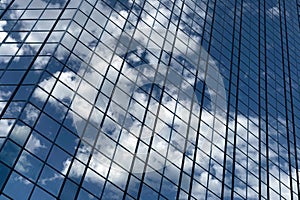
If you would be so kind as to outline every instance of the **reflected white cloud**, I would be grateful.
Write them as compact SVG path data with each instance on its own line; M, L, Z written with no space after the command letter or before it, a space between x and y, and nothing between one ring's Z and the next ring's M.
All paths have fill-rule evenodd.
M270 17L274 17L272 16L276 17L279 17L280 13L279 8L278 6L273 6L275 7L269 8L267 11L267 15Z
M268 9L267 9L266 13L268 17L273 18L275 17L276 18L280 17L280 14L282 15L286 15L288 21L289 19L289 17L290 15L287 9L285 9L284 13L282 10L281 13L280 12L279 6L278 4L274 6Z
M5 119L1 119L0 122L0 137L6 137L8 134L11 128L14 121L14 120ZM7 102L3 100L5 99L11 95L11 93L9 92L4 92L0 91L0 114L4 108L5 107Z
M7 23L7 21L0 21L0 43L2 43L0 46L0 62L2 62L6 63L10 60L11 56L15 55L18 51L18 55L22 55L23 54L23 50L21 48L19 51L19 48L17 44L17 41L10 36L6 36L9 34L5 31L4 32L4 27ZM6 44L5 41L7 42L8 41L12 43Z
M180 88L190 95L195 81L195 76L187 72L181 77L180 66L171 66L172 73L167 74L167 66L162 64L158 65L157 60L153 55L159 55L159 50L155 45L146 47L148 51L144 50L148 40L142 32L137 32L133 34L133 30L125 30L135 37L130 50L118 49L119 55L114 57L111 63L117 70L123 65L122 72L126 77L121 75L116 84L121 90L116 88L112 96L113 101L121 106L109 106L107 115L121 124L126 117L122 109L127 109L130 114L136 118L128 122L122 131L119 143L130 151L118 146L113 161L119 165L112 163L105 155L111 158L116 147L109 137L98 139L96 146L97 151L91 152L83 147L79 151L76 158L83 160L92 154L89 167L105 177L110 168L109 179L120 184L128 177L123 169L130 170L135 149L138 148L137 159L132 167L135 174L144 172L144 163L149 155L148 163L151 168L147 167L146 171L151 171L155 169L169 168L166 164L166 158L162 157L159 152L168 157L168 161L180 166L184 150L184 140L186 136L190 112L189 110L192 103L195 110L200 110L196 96L193 101L191 96L179 97ZM95 89L100 90L105 94L109 94L110 87L104 84L101 89L97 85L82 84L79 77L74 75L70 72L56 72L53 77L44 80L38 85L60 101L72 100L71 109L84 118L94 122L103 119L99 116L90 116L95 97ZM184 59L177 57L184 62L189 62L191 66L190 71L195 73L199 57L197 53L201 52L202 58L208 58L209 68L209 76L206 83L209 87L212 102L221 108L226 105L215 97L215 92L225 96L225 91L220 91L215 85L223 84L222 80L217 81L211 78L219 73L215 61L209 58L204 49L200 49L194 41L189 47L194 50L187 55L182 54ZM146 129L141 130L141 124L137 119L141 120L146 112L144 106L148 104L149 96L147 92L153 83L160 87L164 86L164 94L161 100L163 106L160 106L158 101L151 101L148 107L147 124L155 126L154 141L152 145L154 150L148 154L148 148L144 143L148 143L152 133ZM95 51L99 53L103 59L92 59L91 65L102 75L108 68L108 64L103 60L110 61L112 52L105 45L99 45ZM201 126L202 138L206 138L199 143L203 152L197 151L197 161L207 166L209 157L202 153L210 154L211 141L213 132L204 130ZM70 159L64 161L64 169L61 173L66 174L70 167L69 176L81 177L85 166L78 162L72 163ZM207 125L214 126L219 133L224 133L225 126L213 119L219 114L214 115L204 110L201 116ZM109 130L110 137L115 138L119 134L114 123L106 123L102 130ZM123 62L122 53L128 51L128 61L135 63L140 62L142 57L148 63L131 66ZM96 73L87 71L85 75L90 82L95 82L100 77ZM167 31L155 29L157 34L151 34L152 41L160 41L160 34L164 35ZM48 97L41 89L35 91L34 96L43 101ZM82 120L74 116L73 121L76 128L82 130ZM186 45L180 40L176 39L175 46L178 50L185 49ZM139 24L138 28L145 33L152 31L144 24ZM201 60L199 77L203 75L206 60ZM143 15L143 20L148 24L153 22L151 15ZM91 172L90 177L86 177L93 182L99 182L98 178ZM197 128L199 121L194 119L189 126ZM100 110L106 110L107 103L98 104ZM188 38L184 32L179 31L178 38ZM112 81L116 80L117 73L112 73L109 78ZM131 39L125 36L119 36L122 42ZM76 90L79 84L79 95L75 95L71 90ZM193 146L188 146L189 154L193 154ZM113 16L116 23L124 18ZM162 96L161 91L154 91L155 95ZM137 138L141 139L142 143L137 147ZM179 56L181 52L177 51L172 56ZM142 92L138 89L143 87L147 91ZM159 76L153 73L157 68ZM189 140L193 142L193 137L191 133ZM103 43L112 44L111 40ZM206 177L201 172L199 176ZM176 131L171 132L172 126ZM123 12L125 17L129 13ZM161 23L168 23L167 19ZM78 74L85 74L79 70ZM160 107L157 115L155 111ZM220 114L219 121L223 119ZM131 95L136 101L131 100ZM216 180L209 178L212 182ZM134 54L135 50L138 57ZM167 76L167 82L164 81ZM225 101L226 97L222 96Z
M177 101L180 88L187 92L192 91L196 76L181 76L181 72L177 71L181 66L171 66L172 73L167 74L168 65L158 65L156 58L150 54L159 55L159 50L154 43L148 43L148 39L143 33L150 33L152 29L147 25L153 24L153 19L151 13L142 15L143 23L139 23L138 27L142 32L130 30L126 30L130 35L134 35L134 39L129 50L120 48L118 57L114 57L111 63L118 70L123 64L122 73L126 76L120 76L116 85L122 89L115 89L112 99L122 107L109 106L107 115L114 119L122 125L122 120L127 117L122 111L121 107L137 118L126 124L119 140L120 144L127 148L130 152L118 146L113 159L118 165L113 164L111 168L111 161L105 155L111 158L116 147L114 142L107 137L100 137L95 147L101 152L91 152L82 146L76 158L83 160L92 154L89 167L105 177L110 169L109 177L112 181L121 183L127 176L123 169L130 170L135 149L138 148L137 159L133 167L133 173L144 173L144 163L148 155L149 159L148 163L152 168L146 168L146 172L155 169L169 168L166 164L166 158L162 157L160 153L167 157L170 162L180 166L184 150L184 139L188 130L187 125L190 113L190 105L194 104L193 109L200 110L196 96L193 101L189 95ZM215 75L219 73L216 63L207 54L205 50L198 47L196 42L191 42L189 48L193 50L185 55L180 51L188 47L181 41L189 38L183 31L178 31L177 36L183 40L176 39L175 46L179 51L175 51L173 57L182 56L192 66L190 70L194 73L200 56L208 60L200 60L199 78L204 78L206 62L209 63L206 80L210 93L213 108L217 108L214 114L204 110L202 114L203 121L209 126L213 127L218 133L223 134L225 130L225 125L215 120L215 116L221 121L225 121L222 115L217 113L218 109L224 107L226 99L224 84L220 76L215 80ZM80 79L69 72L56 72L53 77L42 81L39 86L49 92L53 88L51 95L62 101L66 99L72 100L71 109L87 120L91 112L95 97L95 88L88 84L80 84ZM138 91L137 88L141 88L150 83L155 83L160 87L164 86L164 92L168 94L173 98L163 95L162 100L164 106L160 106L158 101L150 101L148 111L153 113L147 116L147 124L155 124L154 142L152 146L155 150L148 154L148 147L142 143L137 147L137 137L147 144L152 133L142 130L142 137L138 137L141 130L141 124L137 119L141 120L145 112L144 106L148 104L149 95ZM217 137L213 137L213 132L207 130L202 125L200 131L202 135L199 147L203 152L197 151L197 162L203 166L207 166L209 162L209 157L211 150L211 142L213 138L215 145L218 141ZM105 45L99 45L95 51L104 59L92 60L91 65L102 74L108 65L104 60L111 61L111 51ZM79 177L83 175L84 165L78 162L71 163L69 159L64 162L63 175L70 168L69 176ZM148 62L138 66L129 66L120 56L126 52L130 53L127 59L131 62L141 62L140 58L130 52L136 50L137 54ZM106 123L102 130L110 130L109 134L112 138L117 137L118 133L114 123ZM167 31L155 29L156 34L151 34L152 41L160 41L160 34L164 36ZM41 100L45 100L46 94L37 89L33 95ZM97 77L94 72L86 72L89 82L95 82ZM81 130L81 119L73 117L74 125ZM124 21L122 17L112 16L116 25ZM110 89L105 84L101 89L97 88L107 95ZM208 176L207 172L203 172L198 174L200 180ZM75 95L68 89L76 90L79 83L79 95ZM199 121L194 119L189 126L197 127ZM131 39L122 35L119 39L124 42ZM117 73L112 73L109 80L116 80ZM100 104L99 110L105 110L108 104ZM193 154L194 146L188 146L189 153ZM94 182L98 181L97 177L91 175L90 180ZM89 119L90 121L103 119L96 116ZM103 41L113 47L114 41ZM213 186L216 180L210 177L209 181ZM150 72L157 69L160 76ZM189 134L188 139L193 142L193 135ZM162 24L167 24L169 20L165 18ZM221 158L215 158L218 160L222 159L222 154L215 154ZM161 107L157 116L156 112L158 107ZM218 98L215 94L219 94L223 99ZM128 15L124 10L123 17ZM172 127L177 131L170 132ZM137 102L131 100L131 95ZM157 90L157 95L162 95ZM146 45L148 51L144 51ZM174 36L170 43L176 38ZM84 56L89 53L83 53ZM218 84L222 86L218 88ZM142 74L148 77L141 76Z
M13 122L13 120L11 120L1 119L0 122L0 137L6 137L8 134L12 126Z
M42 144L40 140L34 136L32 135L31 135L27 143L26 147L30 152L35 153L42 148L45 148L46 146Z
M98 122L104 118L100 114L92 115L94 103L99 90L113 100L114 104L107 108L108 104L102 99L97 100L102 102L97 105L99 110L103 111L107 110L107 116L114 120L105 121L102 134L97 141L90 141L96 143L95 151L91 152L91 150L82 145L76 156L79 160L86 162L88 157L92 156L88 167L105 177L116 183L123 183L128 175L123 169L129 170L133 167L132 173L150 172L164 168L175 174L171 166L166 165L166 159L179 167L184 154L193 155L195 149L192 144L195 136L188 128L188 126L197 128L199 122L197 118L200 108L196 97L189 96L179 97L180 89L190 95L194 90L193 85L197 77L202 81L206 75L205 82L208 88L211 102L211 110L202 109L199 145L196 154L196 160L199 165L206 169L212 168L215 172L214 176L203 170L196 171L194 178L204 185L208 185L211 189L216 191L220 189L221 170L218 165L209 165L211 158L222 163L224 156L224 135L227 127L221 122L227 121L223 113L226 113L226 94L222 77L218 69L216 61L209 57L206 51L197 45L199 38L195 36L189 46L190 51L183 51L188 48L185 42L190 39L184 32L179 30L176 38L169 31L152 28L157 32L151 34L152 29L147 25L152 25L154 21L150 10L148 14L144 13L141 17L145 23L139 23L138 28L144 31L124 30L130 35L134 35L134 39L131 44L130 49L120 47L116 50L119 54L112 57L112 50L102 44L98 45L95 50L102 58L94 56L90 63L96 71L87 71L79 70L77 74L84 74L89 82L98 84L89 84L71 72L56 72L53 76L42 81L39 86L59 100L64 101L72 101L71 109L86 120ZM256 165L246 165L249 158L257 162L257 139L258 133L257 124L259 119L245 116L238 115L236 120L239 122L236 133L229 135L228 141L232 141L234 134L245 140L238 140L237 148L248 150L247 154L237 153L236 160L244 166L236 167L236 176L243 175L245 169L257 169ZM157 63L157 59L152 55L159 55L160 50L156 47L161 45L161 36L165 37L166 34L171 35L170 43L175 44L174 56L181 62L189 62L191 66L199 66L199 72L198 77L187 73L182 74L180 66L171 65L168 72L168 66ZM62 174L67 174L72 177L81 177L85 168L83 164L77 161L71 162L71 157L63 163L64 167ZM144 106L148 105L149 97L148 91L153 84L165 88L163 96L159 90L153 92L152 99L156 93L161 99L162 105L157 101L150 101L147 112ZM111 16L115 24L124 24L124 18L128 16L128 11L121 11L122 17L115 14ZM198 184L193 188L193 195L201 197L205 193L204 188ZM33 95L44 102L48 94L37 88ZM79 130L83 130L83 120L73 115L74 126ZM130 38L124 35L118 35L114 30L113 26L109 26L110 31L125 44ZM86 173L86 179L96 183L101 181L95 173ZM141 120L146 112L149 129L142 129ZM110 83L100 86L104 75L107 69ZM124 125L118 142L122 145L117 146L113 139L118 138L120 131L116 124ZM152 147L155 151L148 152L147 144L153 135L153 142ZM115 40L103 40L104 45L109 43L109 47L116 47ZM128 63L141 63L141 57L148 62L131 67ZM248 181L250 187L257 189L257 181ZM187 134L189 142L184 153L184 140ZM244 187L237 186L237 190L242 194L246 194ZM91 51L85 48L86 52L81 52L80 56L84 58ZM235 121L230 121L228 126L235 131ZM111 87L112 83L119 87L111 94ZM149 155L148 167L144 171L144 164ZM168 24L167 18L162 18L161 24ZM127 52L127 62L121 57ZM152 43L145 34L149 35L156 44ZM194 73L198 70L194 67L189 70ZM131 166L134 155L138 158ZM248 130L252 130L253 136L249 136ZM189 122L190 115L196 119ZM186 170L191 170L193 166L189 165ZM138 89L146 87L143 93ZM106 63L110 61L114 69ZM249 144L255 148L247 149ZM201 11L201 16L205 16L205 12ZM192 104L194 115L190 110ZM152 72L158 70L158 75ZM127 115L132 114L135 119ZM150 130L154 126L154 133ZM138 137L142 142L138 144ZM171 50L170 46L164 49ZM208 62L208 71L205 67ZM78 94L73 93L78 89ZM80 31L78 28L73 31ZM113 162L109 159L113 158Z

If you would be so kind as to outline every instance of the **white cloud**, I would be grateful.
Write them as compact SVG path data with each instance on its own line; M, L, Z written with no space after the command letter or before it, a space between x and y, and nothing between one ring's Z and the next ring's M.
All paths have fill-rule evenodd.
M11 128L14 121L14 120L1 119L0 122L0 137L6 137L8 134Z
M54 174L54 175L48 178L45 178L39 179L39 183L41 183L43 185L47 185L48 182L52 182L57 180L58 179L62 179L63 177L63 176L57 173Z
M15 120L7 119L0 119L0 137L6 137L11 129L12 125L14 121ZM6 92L0 91L0 114L4 108L5 107L7 102L3 99L5 99L11 95L11 93L10 92Z
M22 55L23 53L23 52L20 48L20 51L19 48L17 44L17 41L9 36L7 38L8 33L4 31L4 27L7 23L7 21L0 21L0 43L2 43L0 46L0 62L5 62L5 63L9 61L11 57L12 56L16 54L18 52L19 55ZM4 43L5 37L7 41L8 39L10 43L11 42L13 43L8 44ZM17 51L19 50L19 52Z
M53 24L50 24L46 27L37 22L34 28L35 32L31 32L26 39L26 44L20 45L22 44L18 42L23 40L34 25L33 21L25 20L19 21L20 28L21 32L18 33L20 38L18 40L10 35L3 29L7 25L7 21L3 20L0 23L0 43L2 43L0 46L0 62L6 63L10 60L11 56L18 55L28 54L32 54L32 50L37 51L40 46L32 43L37 42L44 42L49 30L49 25L51 26ZM26 11L23 15L23 9L27 8L28 2L26 1L19 1L13 3L14 9L10 11L9 17L12 19L17 19L21 18L21 15L27 19L38 19L39 15L36 15L36 13L41 11ZM61 38L62 34L53 33L50 38L52 42L58 42ZM52 53L54 49L52 45L46 45L44 49L43 48L43 53ZM39 60L34 65L35 68L42 68L46 63ZM35 1L35 5L38 5L44 7L47 5L45 1L39 0L41 1ZM0 6L5 5L6 1L2 2L1 0ZM22 8L20 9L15 9L17 8ZM18 57L15 58L18 59Z
M25 154L23 154L19 157L18 162L15 168L16 170L24 174L28 173L30 169L31 171L33 167L31 163L30 162L29 160L28 162L27 155Z
M30 133L31 129L27 126L25 126L15 125L14 128L11 133L10 138L13 139L15 139L13 140L21 145L23 145L25 141L28 137Z
M26 185L28 185L33 184L28 180L26 179L21 176L18 176L14 178L14 181L18 181Z
M38 85L44 90L49 93L50 93L55 97L61 100L68 99L72 99L73 96L78 86L79 82L77 75L70 71L66 72L57 72L53 74L53 77L44 80ZM46 93L39 89L35 91L33 95L39 98L43 101L45 101L47 97Z
M0 28L1 26L0 31L0 43L2 43L4 39L5 39L8 34L8 33L3 30L3 26L4 26L8 23L5 21L0 21Z
M45 21L41 23L35 23L33 19L38 19L41 13L41 10L26 10L23 15L23 10L28 6L29 2L25 1L18 1L13 3L14 9L9 11L9 18L13 20L22 18L29 19L33 20L21 20L18 24L21 31L18 34L20 38L17 39L8 34L3 28L7 23L7 21L0 21L0 43L2 43L0 46L0 62L8 62L13 55L33 54L33 51L37 51L40 47L40 44L35 44L36 42L43 43L50 29L54 23ZM42 0L37 0L29 5L37 8L42 8L47 6L46 2ZM52 32L49 41L54 42L59 42L62 36L59 32ZM43 49L43 54L52 54L55 49L53 45L46 45ZM50 10L46 10L41 17L45 19L51 12L51 17L54 17L58 15L57 11ZM34 68L43 68L47 62L38 59L35 63ZM21 45L21 41L23 41L27 35L26 44ZM61 7L58 2L51 6L54 7ZM2 1L1 1L0 5L4 5ZM35 32L30 32L32 28ZM64 30L63 28L60 30Z
M167 83L164 90L174 97L170 99L164 96L162 100L164 107L160 108L159 115L160 119L157 118L156 113L158 106L158 102L152 101L149 106L149 110L154 113L148 117L148 122L157 122L155 130L155 141L160 141L152 145L158 152L167 152L170 129L169 125L173 123L173 127L182 135L173 132L170 143L174 146L169 152L167 156L170 161L179 165L182 158L183 144L184 138L187 131L187 124L191 99L185 98L179 100L180 104L176 101L179 89L171 84ZM133 69L125 64L122 71L129 79L121 75L117 84L123 91L119 90L115 90L113 99L126 109L128 105L128 112L140 119L143 117L144 108L140 105L147 105L147 96L137 92L137 86L141 87L148 83L155 78L155 83L159 85L163 84L167 66L161 65L158 67L163 76L154 77L154 73L149 72L149 65L155 69L157 68L157 60L153 60L154 57L147 53L145 58L149 60L149 64L137 66ZM38 85L49 93L53 87L52 95L59 100L72 99L74 94L61 83L63 83L74 91L81 80L77 77L73 77L69 72L56 72L53 77L44 80ZM131 150L131 153L118 148L115 160L123 167L129 169L133 154L141 126L137 121L133 121L124 127L130 132L124 131L119 143ZM89 116L95 95L95 90L90 84L82 84L79 86L82 97L76 95L71 105L71 109L86 119ZM92 159L89 166L94 169L105 177L111 162L99 153L93 153ZM148 39L141 32L137 32L134 36L137 42L133 42L131 48L141 55ZM109 145L107 140L98 140L96 148L106 155L111 155L115 147L114 145ZM153 152L150 155L150 160L149 164L155 169L159 169L164 167L164 158ZM189 47L193 49L193 52L186 56L187 61L196 64L199 56L195 52L201 51L204 57L205 51L196 46L196 41L193 46ZM210 77L206 80L212 95L214 91L222 95L225 94L216 87L218 83L222 85L223 83L220 76L218 82ZM117 120L125 119L119 107L109 107L108 115ZM123 179L122 173L119 166L114 165L109 176L115 181L119 181ZM106 46L101 45L95 50L108 62L111 58L111 53ZM70 176L81 176L84 165L78 163L73 163L71 169ZM183 89L188 90L193 90L192 86L186 83L193 83L195 78L187 75L186 80L182 81L179 79L175 81L181 84ZM92 61L92 66L102 74L103 68L107 69L107 63L102 60ZM145 161L147 153L147 146L139 146L138 155L140 160ZM203 118L211 126L215 123L214 116L205 111L203 111ZM213 60L209 59L210 67L210 76L212 76L219 73L216 64ZM209 154L209 150L210 144L209 140L205 140L199 145L204 152ZM34 96L44 101L47 95L39 89L35 91ZM113 66L118 68L122 62L122 58L118 57L114 57L112 61ZM153 23L153 19L150 15L145 14L141 17L148 25ZM88 80L93 82L98 77L91 72L86 72ZM79 159L87 156L90 152L82 149L78 155ZM176 47L179 50L187 48L185 44L177 40ZM133 102L129 104L130 96L124 94L132 94L137 99L140 104ZM74 124L80 130L82 120L74 117ZM213 133L200 130L204 137L211 139ZM140 161L139 167L135 167L135 173L139 173L143 172L143 165ZM216 122L215 129L220 129L219 132L222 133L224 129L224 125ZM148 26L139 23L138 27L145 33L147 33ZM147 143L151 134L142 134L141 140ZM64 162L65 169L63 171L64 175L71 164L69 159ZM151 39L155 41L159 41L159 34L152 34ZM136 56L132 54L127 58L134 62L138 61ZM116 16L112 16L116 23L121 22L123 18ZM178 34L183 39L189 37L183 32L179 31ZM157 53L154 46L147 48L153 53ZM174 113L165 108L174 108L177 107L176 113ZM213 103L221 105L215 97L212 98ZM191 127L197 127L198 121L194 120ZM166 31L157 29L157 33L165 34ZM133 80L137 79L136 86L128 79ZM109 89L105 87L101 89L105 93ZM121 36L122 41L128 40L128 38ZM166 18L161 23L169 23ZM124 11L123 16L126 17L128 13ZM92 118L89 120L99 120L99 118ZM122 51L126 52L126 50L119 49L121 55ZM147 78L140 75L141 74L148 75ZM185 120L183 121L176 119L179 117ZM109 126L114 127L114 124L108 123ZM114 41L109 43L112 47ZM130 33L133 30L125 30ZM110 77L112 81L116 77ZM194 109L200 109L198 105ZM166 140L161 139L158 135L164 138ZM113 72L113 76L118 75ZM122 120L117 122L122 124ZM200 158L198 162L203 162ZM93 181L93 176L89 178ZM115 128L109 128L111 131ZM87 100L91 100L89 104ZM117 133L113 132L112 135Z
M45 148L46 146L42 144L40 140L33 135L31 135L26 145L26 147L30 152L35 153L39 150L41 149L39 148Z
M280 12L279 5L277 5L272 7L268 9L267 8L266 14L271 18L276 17L276 18L280 17L280 13L281 15L285 15L284 14L288 17L290 16L288 9L283 10L285 11L282 10L281 13Z
M267 11L267 15L270 17L274 17L272 16L276 17L279 17L280 13L279 11L279 7L277 6L273 6L275 7L269 8Z

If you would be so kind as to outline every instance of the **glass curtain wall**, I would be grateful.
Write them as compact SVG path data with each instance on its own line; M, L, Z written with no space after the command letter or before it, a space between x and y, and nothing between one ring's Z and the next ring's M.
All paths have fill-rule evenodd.
M299 3L295 0L237 0L231 1L211 0L0 0L0 199L165 199L298 199L299 194L300 94L299 90L300 60Z

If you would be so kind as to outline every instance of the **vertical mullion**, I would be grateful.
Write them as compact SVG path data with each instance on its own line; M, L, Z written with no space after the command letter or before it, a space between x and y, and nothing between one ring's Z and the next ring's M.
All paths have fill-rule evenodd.
M152 146L153 141L155 132L152 129L152 133L151 138L149 143L147 155L144 167L144 173L142 174L141 183L138 193L138 199L140 198L142 190L144 180L146 172L147 164L148 166L149 157ZM157 110L157 114L159 113L162 102L163 94L165 90L165 85L167 77L168 72L170 68L170 63L172 58L173 50L175 46L175 42L172 46L171 53L168 63L166 73L166 75L164 79L161 94L161 96L159 100L159 105ZM176 36L178 32L179 26L180 21L183 10L183 8L185 4L185 0L177 0L182 2L182 6L180 9L180 13L178 17L178 23L176 26L175 38L173 39L176 39ZM154 124L154 128L156 126L157 120L158 117L156 116ZM173 10L176 5L176 3L174 1L173 8ZM162 51L160 54L160 59L162 55ZM168 25L169 26L170 22ZM152 85L152 87L151 90L153 87ZM171 23L171 20L170 21Z
M184 168L185 160L185 159L189 159L185 156L185 152L183 156L181 164L181 170L179 178L179 183L176 196L176 200L180 198L180 194L181 188L182 177L184 173L183 168ZM196 66L197 71L195 77L195 81L193 85L194 91L193 89L193 94L192 96L190 109L192 109L194 105L196 102L194 101L195 97L195 92L197 83L198 71L198 66ZM186 153L186 149L188 144L189 133L189 129L188 127L185 138L184 148L184 153L185 151ZM188 122L188 126L189 128L190 124L191 118L193 114L191 110L190 111ZM202 46L204 37L201 37L200 46ZM205 85L203 85L202 92L203 96L204 95ZM208 10L209 6L207 4L206 8L206 12L208 12ZM191 193L189 192L188 198L191 198ZM193 175L191 175L191 183L193 179ZM204 26L202 31L204 34L205 29L204 28ZM201 56L200 55L198 62L201 60ZM195 5L194 10L196 9L197 5ZM201 105L204 103L202 102L199 104ZM197 146L198 145L195 145L195 149ZM190 187L191 189L191 184ZM206 19L206 15L205 18ZM205 21L206 24L206 20ZM193 23L195 23L194 21ZM198 118L200 119L202 118ZM199 121L200 124L200 120Z
M285 4L283 0L281 6L281 1L279 0L278 4L279 6L280 31L281 35L281 39L282 59L283 77L284 83L284 91L285 107L286 107L285 111L286 117L286 127L287 139L288 149L289 171L291 199L293 199L293 174L292 165L290 137L289 118L289 110L288 108L290 105L292 114L291 116L292 118L292 132L294 137L292 138L294 142L295 154L296 162L295 160L296 166L296 173L297 187L294 189L297 189L297 194L299 191L299 182L298 175L297 170L298 172L297 156L295 134L294 115L293 108L293 104L292 87L291 82L290 69L289 52L287 28L286 19ZM290 90L289 93L290 103L288 103L287 97L288 89ZM286 44L285 43L286 53L284 50L284 39ZM285 57L286 55L286 59L285 61ZM286 68L287 66L287 70L286 72ZM285 79L288 78L288 80ZM287 64L286 62L287 59Z
M191 177L189 189L189 193L188 198L191 199L192 197L193 180L194 180L196 162L198 147L199 138L201 126L202 118L203 107L205 94L205 84L202 85L201 92L202 96L201 97L200 104L199 121L196 134L196 138L194 152L192 166L191 173ZM209 54L211 46L213 27L215 12L216 2L218 0L213 1L213 14L211 26L210 31L208 44L207 55L206 57L207 61L204 68L204 73L203 82L205 83L206 81L207 73L209 62L210 57ZM210 1L208 0L207 3L205 20L203 27L203 35L201 39L201 46L203 45L203 41L205 36L206 27L208 23L207 20L207 13L208 15ZM199 71L197 67L196 76L196 82L199 75ZM201 60L201 58L202 52L201 54L197 64L199 65ZM207 188L206 187L206 191L205 198L207 198ZM196 89L196 84L194 84L194 92Z
M284 100L285 108L285 121L286 131L287 141L288 157L289 167L288 165L289 172L290 196L292 200L293 198L293 186L292 177L291 158L291 154L289 130L289 116L288 111L287 92L286 81L285 60L284 41L282 21L282 12L283 12L280 0L278 0L279 13L280 33L281 52L282 66L283 81L284 91L284 96L285 102Z
M237 137L238 116L238 112L239 94L240 70L241 58L240 60L241 48L242 31L243 15L243 0L241 0L240 5L241 3L239 26L239 31L238 46L237 71L237 80L236 91L235 108L234 131L233 152L232 175L231 179L232 183L231 197L233 200L234 196L235 180L235 165L237 161L236 159ZM235 8L238 4L238 0L236 0Z
M299 169L298 162L297 149L297 145L295 121L295 116L293 98L292 82L291 73L290 57L289 50L289 44L287 28L287 22L286 7L286 3L284 0L282 1L284 9L283 15L284 15L285 34L287 54L287 65L288 69L287 73L288 73L290 93L291 108L292 116L291 114L292 120L292 126L293 138L294 146L293 146L295 153L296 176L297 186L297 194L299 195L300 190L299 185L299 175L298 171ZM299 3L297 7L299 10L300 5ZM300 17L299 12L298 10L298 15L300 21Z
M268 125L269 121L268 112L268 76L267 57L267 32L266 26L267 28L267 19L266 21L267 16L266 1L268 0L264 0L263 3L264 14L263 18L264 24L264 61L265 67L264 71L265 71L264 77L265 85L264 83L265 93L265 106L264 106L266 111L265 122L266 143L266 170L267 188L267 199L270 199L269 186L270 185L269 182L269 138L268 140L269 134Z
M221 199L224 199L225 197L225 189L226 171L227 152L228 138L229 126L230 116L230 112L229 114L230 107L232 86L233 65L234 53L234 41L236 30L235 32L236 25L235 21L236 21L237 8L236 4L238 4L235 2L233 17L232 39L231 55L230 60L230 68L229 81L228 98L227 109L226 118L226 122L225 141L224 151L223 166L223 173L222 182Z
M262 122L261 118L262 112L261 113L262 107L261 109L262 103L261 91L262 83L262 74L261 72L263 67L261 62L262 58L261 54L261 42L262 44L261 38L261 34L260 34L262 27L261 25L262 21L261 19L262 15L262 10L260 5L260 1L259 0L258 6L258 10L259 14L258 21L259 28L258 29L258 65L259 63L258 70L258 113L259 121L258 119L259 133L258 138L259 142L258 143L259 156L258 179L259 177L258 186L258 194L259 198L261 198L262 192L262 174L261 165L262 161L261 157L262 151L261 143L262 135L262 126L261 128ZM266 39L264 38L263 38L264 40ZM264 63L263 63L264 65L266 64Z
M150 112L149 109L151 98L153 92L154 86L154 84L152 84L148 95L149 95L149 98L145 107L145 112L142 121L142 128L140 129L139 136L138 136L135 150L132 161L131 162L130 170L128 175L127 180L124 191L124 194L122 199L124 200L126 199L126 195L129 188L129 184L132 174L133 167L135 163L135 160L138 159L136 155L138 151L139 145L142 141L141 140L142 133L145 122L147 116L147 112ZM141 19L141 16L143 12L143 9L145 5L146 1L145 0L141 8L141 12L139 14L138 19ZM141 181L141 184L139 185L138 196L140 195L142 187L143 182L143 178ZM144 169L143 174L147 173L146 170L147 164L145 164L145 168ZM154 79L155 79L158 72L159 71L155 71ZM174 8L175 4L175 2L173 5ZM161 96L163 95L162 93ZM137 23L138 25L138 22ZM162 55L162 52L161 53ZM161 58L161 55L160 56Z

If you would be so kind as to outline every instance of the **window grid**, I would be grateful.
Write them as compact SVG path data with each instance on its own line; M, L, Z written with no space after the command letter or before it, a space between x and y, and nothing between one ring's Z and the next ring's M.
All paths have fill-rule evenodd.
M157 198L165 199L232 198L296 198L299 191L298 158L298 112L299 108L298 91L298 27L294 26L299 7L295 7L296 1L231 2L180 0L172 2L152 0L142 1L83 1L62 3L27 0L29 1L11 1L1 5L0 43L0 107L1 113L0 127L5 127L0 137L1 194L5 198L20 198L12 189L14 184L23 189L24 197L34 199L41 197L47 199L64 198L85 199L89 196L95 199L105 199L113 194L122 199ZM215 64L221 75L209 74ZM225 102L224 106L212 104L214 100ZM225 96L220 93L219 87L225 87ZM1 49L9 47L15 48L6 52ZM208 83L214 83L214 89ZM197 44L203 49L196 49ZM23 138L17 137L22 132ZM158 163L163 167L157 169Z

